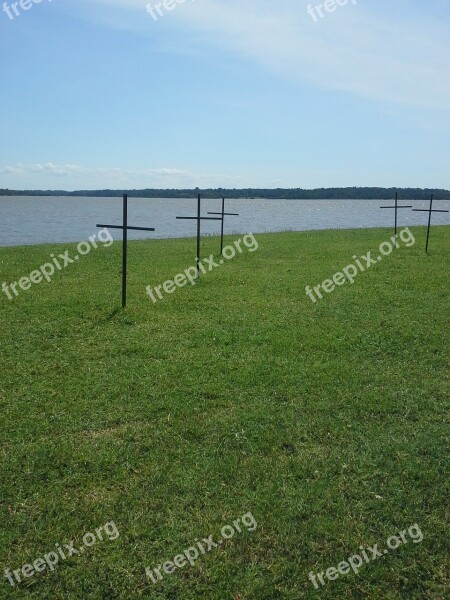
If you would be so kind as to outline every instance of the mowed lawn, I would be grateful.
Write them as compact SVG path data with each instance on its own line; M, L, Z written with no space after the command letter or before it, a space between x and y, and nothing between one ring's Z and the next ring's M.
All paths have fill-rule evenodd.
M317 285L368 251L377 256L379 245L393 234L387 229L270 234L257 235L258 251L244 253L154 305L144 288L161 284L193 264L194 239L138 241L129 243L129 307L123 312L120 305L121 244L100 248L11 301L0 291L2 440L1 569L19 569L72 540L79 549L84 535L113 520L120 534L117 539L97 541L95 545L11 586L2 574L0 597L77 600L153 598L163 600L427 599L449 599L449 546L448 365L449 227L434 227L429 256L424 255L425 228L413 227L416 245L399 249L313 305L304 287ZM209 535L220 537L221 528L250 511L259 526L241 533L155 584L145 575L145 567L157 567ZM410 540L383 556L316 589L307 573L321 573L374 544L385 549L387 538L418 524L424 540L417 544ZM51 253L76 252L76 245L0 248L0 283L16 281L48 261ZM218 253L218 238L204 238L201 254Z

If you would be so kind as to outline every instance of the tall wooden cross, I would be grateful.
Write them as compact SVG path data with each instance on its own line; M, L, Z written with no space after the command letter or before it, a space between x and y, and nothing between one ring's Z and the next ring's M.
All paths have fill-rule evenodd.
M399 206L398 203L398 194L396 191L395 198L395 205L393 206L382 206L379 208L384 209L395 209L394 227L395 233L395 237L397 237L397 227L398 219L397 217L398 209L411 208L412 208L412 205L404 206Z
M109 225L97 224L96 226L101 228L116 229L121 229L123 232L123 250L122 273L122 308L126 308L127 298L127 258L128 232L129 230L140 231L155 231L155 228L149 228L128 226L128 198L127 194L123 194L123 223L121 226L117 225Z
M225 213L225 198L222 198L222 211L220 212L208 212L207 214L217 215L221 215L221 246L220 253L221 255L223 251L224 229L224 217L227 216L239 216L239 214L233 213Z
M198 193L197 206L197 216L189 217L176 217L177 219L186 220L197 220L197 253L196 257L197 267L197 279L200 275L200 249L201 227L201 221L206 220L222 220L217 217L201 217L201 197Z
M434 209L432 208L433 204L433 195L431 195L430 204L429 208L427 209L413 209L413 211L418 212L428 212L428 224L427 228L426 247L426 253L428 254L429 241L431 224L431 219L432 213L438 212L439 213L446 213L450 212L449 210L440 210Z

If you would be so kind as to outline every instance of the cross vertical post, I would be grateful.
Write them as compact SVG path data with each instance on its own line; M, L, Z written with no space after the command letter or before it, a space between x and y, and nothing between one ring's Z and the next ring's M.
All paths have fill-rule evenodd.
M225 204L225 200L226 199L222 198L222 212L221 231L221 249L220 251L221 255L223 251L223 247L224 229L224 216Z
M397 227L398 203L398 192L396 192L395 195L395 224L394 229L395 233L395 237L397 237Z
M122 283L122 308L126 308L127 296L127 254L128 232L128 197L126 193L123 196L123 250Z
M222 210L220 213L216 212L208 212L208 214L219 215L221 215L221 247L220 254L222 255L223 251L224 233L224 220L225 216L239 216L239 214L233 213L225 213L225 199L223 196L222 201Z
M432 207L433 203L433 195L431 195L429 211L428 220L427 232L426 245L426 253L428 254L429 241L431 224Z
M198 194L197 205L197 272L199 277L200 271L200 248L201 226L201 199L200 194Z
M431 195L429 209L413 209L414 212L428 212L428 224L427 228L426 247L426 254L428 254L429 242L431 225L431 221L432 213L437 213L435 212L443 213L447 213L450 211L448 210L443 210L433 209L433 203L434 197L435 196Z

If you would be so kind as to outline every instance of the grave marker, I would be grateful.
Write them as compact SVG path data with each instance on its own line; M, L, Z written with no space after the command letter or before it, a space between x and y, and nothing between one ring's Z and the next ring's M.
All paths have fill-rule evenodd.
M433 195L431 195L430 204L429 208L427 209L413 209L414 212L428 212L429 215L428 218L427 234L426 241L426 253L428 254L429 241L431 224L431 219L432 213L438 212L441 213L447 213L450 211L448 210L442 210L434 209L432 208L433 204Z
M140 231L155 231L155 229L151 228L128 226L128 198L127 194L123 194L123 223L121 226L115 225L109 225L97 224L96 226L101 228L116 229L121 229L123 232L123 250L122 273L122 308L126 308L127 298L127 276L128 232L129 230Z
M222 254L223 250L224 228L224 217L227 216L239 216L239 214L233 213L225 213L225 198L222 198L222 210L219 214L219 212L208 212L208 214L217 215L221 215L221 245L220 254Z
M384 209L395 209L394 227L395 235L395 239L397 236L397 230L398 216L397 218L398 209L411 208L412 208L412 205L404 206L398 206L398 194L396 191L395 198L395 205L393 206L382 206L379 208Z
M176 217L177 219L184 220L197 220L197 254L196 258L197 266L197 279L200 275L200 249L201 227L201 221L206 220L221 220L220 218L214 217L201 217L201 197L198 193L197 206L197 216L191 217Z

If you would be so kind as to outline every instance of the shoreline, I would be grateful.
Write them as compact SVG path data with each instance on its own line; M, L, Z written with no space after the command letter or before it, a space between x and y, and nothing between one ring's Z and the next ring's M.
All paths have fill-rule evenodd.
M244 235L247 233L252 233L259 236L266 236L292 234L304 234L336 232L359 232L363 231L367 232L385 230L390 232L392 228L388 226L381 226L377 227L361 227L339 228L322 228L299 230L288 229L277 231L250 232L240 231L234 231L225 234L225 238L233 236ZM0 253L2 249L40 248L41 249L47 246L54 248L59 246L64 247L75 245L85 240L73 240L68 242L45 242L36 244L2 245L0 242ZM143 243L150 243L166 241L177 241L181 242L195 240L195 234L190 236L174 237L158 237L135 239L128 239L128 244ZM220 239L220 235L206 233L202 235L202 239ZM405 225L405 227L422 228L426 229L426 223L419 225ZM450 224L437 224L432 226L433 229L438 228L450 227ZM114 238L114 242L122 243L122 237Z

